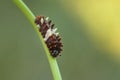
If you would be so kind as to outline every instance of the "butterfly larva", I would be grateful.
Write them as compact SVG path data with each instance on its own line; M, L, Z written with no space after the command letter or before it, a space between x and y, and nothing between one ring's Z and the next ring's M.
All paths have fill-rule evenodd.
M36 25L38 25L39 30L41 33L47 46L49 50L49 51L53 57L57 57L59 54L60 56L60 54L62 50L63 45L61 41L61 36L60 38L59 33L56 33L57 28L54 28L54 25L51 20L48 20L48 17L42 16L37 16L35 20Z

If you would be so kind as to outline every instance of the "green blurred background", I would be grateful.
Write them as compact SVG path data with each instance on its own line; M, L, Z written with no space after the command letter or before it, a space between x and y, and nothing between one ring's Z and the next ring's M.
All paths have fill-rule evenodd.
M119 51L120 45L120 28L119 24L120 20L116 18L119 18L120 14L118 14L120 11L116 12L120 8L119 5L114 8L116 9L112 8L117 4L120 3L119 0L73 0L75 1L65 0L23 0L35 15L40 15L49 16L53 21L58 29L58 31L62 37L62 40L64 44L64 50L61 57L57 57L57 61L62 75L63 80L120 80L120 63L119 59L120 49ZM41 43L38 37L38 36L30 23L26 18L24 15L16 6L11 0L0 0L0 80L53 80L52 74L50 68L45 52ZM114 33L117 31L111 31L115 29L118 30L118 33ZM106 15L110 15L108 16L106 18Z

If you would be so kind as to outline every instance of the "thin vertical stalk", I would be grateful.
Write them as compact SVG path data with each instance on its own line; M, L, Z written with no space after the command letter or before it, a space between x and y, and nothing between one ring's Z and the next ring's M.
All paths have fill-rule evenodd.
M37 33L41 42L42 42L44 50L45 50L47 56L50 66L53 76L54 80L62 80L62 79L59 69L56 59L57 58L52 58L54 57L50 56L50 54L46 45L41 34L38 30L37 27L34 22L35 18L34 14L30 11L30 10L22 0L13 0L14 2L20 10L24 13L25 17L27 17L27 18L33 26L33 27Z

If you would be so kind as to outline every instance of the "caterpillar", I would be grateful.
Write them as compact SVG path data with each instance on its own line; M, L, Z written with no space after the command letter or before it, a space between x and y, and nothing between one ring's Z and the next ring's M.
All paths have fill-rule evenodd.
M54 28L54 25L50 19L49 21L49 17L41 16L36 16L35 23L38 27L39 31L40 33L41 31L42 37L43 37L46 44L48 48L51 55L51 56L56 57L59 55L60 56L62 55L60 54L62 50L63 45L61 41L61 37L60 37L59 33L56 33L57 28Z

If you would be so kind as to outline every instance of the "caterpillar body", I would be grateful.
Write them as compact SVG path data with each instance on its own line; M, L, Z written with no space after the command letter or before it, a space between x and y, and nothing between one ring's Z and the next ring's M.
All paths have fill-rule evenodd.
M43 16L37 16L35 20L36 25L38 26L39 32L41 32L41 33L48 48L51 55L51 56L56 57L59 55L62 55L59 53L61 53L63 45L61 41L61 37L60 37L59 33L56 33L57 28L54 28L54 25L51 20L48 19L50 18Z

